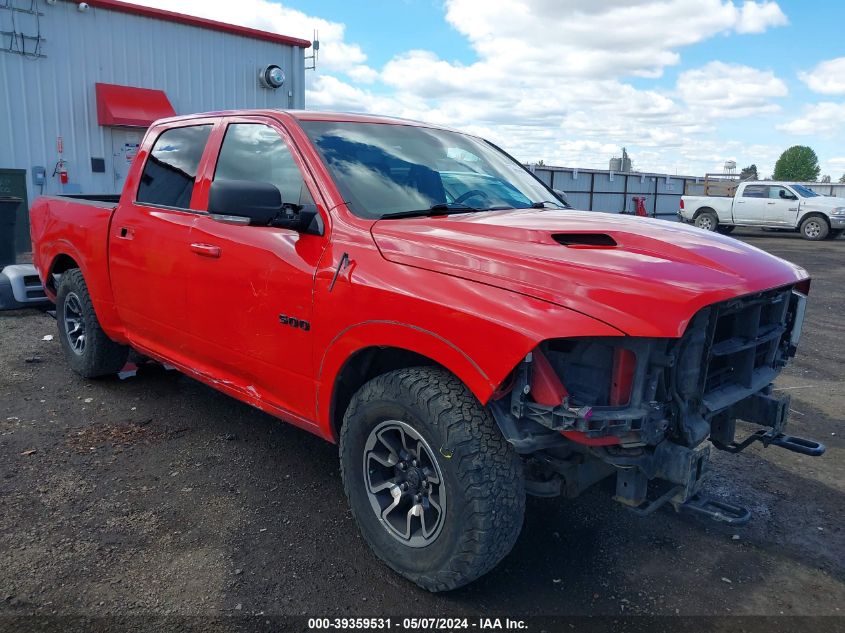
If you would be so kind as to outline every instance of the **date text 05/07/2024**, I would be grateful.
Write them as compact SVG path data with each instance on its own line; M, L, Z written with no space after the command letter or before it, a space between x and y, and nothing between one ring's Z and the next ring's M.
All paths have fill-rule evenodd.
M423 617L415 618L411 617L399 619L391 618L309 618L307 625L308 630L403 630L407 631L418 630L448 631L457 630L525 630L529 627L524 620L507 618L484 617L474 618L427 618Z

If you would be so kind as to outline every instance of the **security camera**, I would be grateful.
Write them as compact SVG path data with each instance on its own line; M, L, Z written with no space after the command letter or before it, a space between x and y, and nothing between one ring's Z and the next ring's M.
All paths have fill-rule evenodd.
M78 11L83 12L89 11L88 10L90 6L87 2L82 2L78 4Z

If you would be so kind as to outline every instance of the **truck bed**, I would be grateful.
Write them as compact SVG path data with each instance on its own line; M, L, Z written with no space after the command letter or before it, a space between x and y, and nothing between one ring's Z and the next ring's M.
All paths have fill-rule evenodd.
M108 256L109 231L118 196L88 195L84 196L42 196L36 199L30 211L30 223L33 248L33 262L49 298L55 301L55 287L53 274L59 274L68 267L78 266L83 272L102 326L107 330L117 323L112 319L113 301L107 264Z

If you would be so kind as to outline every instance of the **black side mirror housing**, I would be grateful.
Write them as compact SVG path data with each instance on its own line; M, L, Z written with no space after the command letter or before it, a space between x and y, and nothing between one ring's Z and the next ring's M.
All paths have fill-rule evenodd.
M319 235L323 235L323 222L315 204L306 204L304 205L285 205L285 210L271 221L269 225L279 228L291 229L301 233L305 233Z
M266 226L270 225L271 221L282 213L283 207L281 193L275 185L268 183L249 181L229 180L213 181L210 190L208 208L209 213L225 216L231 216L247 218L250 224Z
M283 202L279 189L270 183L251 181L228 180L213 182L210 188L208 210L218 221L288 229L303 233L322 235L324 230L323 221L315 204L301 205Z

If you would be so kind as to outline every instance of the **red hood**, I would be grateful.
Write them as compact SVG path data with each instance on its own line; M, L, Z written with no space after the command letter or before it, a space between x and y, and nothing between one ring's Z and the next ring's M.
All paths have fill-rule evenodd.
M679 223L582 211L521 210L407 219L381 220L374 224L371 232L383 256L391 261L477 281L545 300L599 319L632 336L681 336L690 318L702 307L723 300L797 282L808 277L803 269L737 240ZM564 234L578 240L584 234L603 234L615 241L616 246L592 247L562 245L553 236Z

